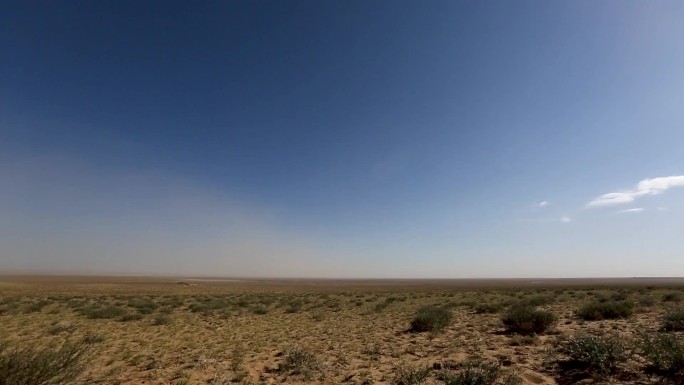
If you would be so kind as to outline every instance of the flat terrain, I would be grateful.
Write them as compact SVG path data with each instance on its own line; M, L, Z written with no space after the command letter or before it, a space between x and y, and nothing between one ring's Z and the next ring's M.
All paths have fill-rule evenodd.
M290 383L356 384L445 384L446 372L460 373L472 362L488 362L503 374L514 374L525 384L615 383L654 384L676 377L649 372L648 359L640 355L637 342L642 335L677 335L681 332L663 332L663 317L680 309L684 295L684 280L675 278L520 280L291 280L194 278L37 276L0 276L0 342L13 349L57 347L67 341L87 344L84 359L87 363L73 383L104 384L261 384ZM629 357L607 373L579 365L568 368L568 358L560 347L571 337L588 335L615 336L625 342ZM507 329L501 318L510 308L523 303L554 314L556 322L540 333L515 333ZM419 332L410 328L418 310L427 306L446 308L452 317L442 330ZM629 313L600 320L585 320L576 313L582 306L594 303L619 303L630 308Z

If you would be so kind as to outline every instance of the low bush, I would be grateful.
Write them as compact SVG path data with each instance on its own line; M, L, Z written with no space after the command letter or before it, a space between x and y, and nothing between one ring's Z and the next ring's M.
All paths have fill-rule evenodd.
M502 318L503 323L509 332L526 335L542 333L552 326L556 321L555 315L551 312L540 310L533 306L527 305L514 305L509 308Z
M9 348L0 344L0 384L7 385L41 385L69 383L83 371L83 360L88 345L82 342L78 343L65 342L58 348L38 348L30 347L19 349Z
M200 302L196 302L192 303L188 306L189 311L193 313L199 313L205 316L209 316L213 314L218 311L226 309L229 305L229 304L220 299L210 298L203 298Z
M682 293L678 292L671 292L663 295L662 300L664 302L681 302L683 298Z
M578 367L585 369L593 375L604 376L616 372L620 364L628 360L629 356L625 345L619 338L615 337L585 336L579 336L571 338L560 346L560 352L569 358L566 362Z
M429 377L431 370L429 367L417 367L405 365L401 365L395 369L395 376L393 381L393 385L420 385L425 383Z
M322 371L322 363L317 359L316 355L300 347L296 347L286 351L284 361L279 366L279 371L283 372L287 372L294 375L300 375L306 379L311 379L314 373Z
M644 295L644 296L639 297L638 302L639 305L645 307L651 307L655 305L656 301L654 297L648 295Z
M83 337L82 342L85 344L94 344L103 342L105 339L104 337L100 335L91 334L87 334Z
M117 319L121 322L126 322L140 320L144 317L142 314L138 313L129 313L123 315L119 318Z
M442 307L432 306L428 306L420 309L412 321L411 320L410 330L414 332L427 332L425 331L437 332L441 331L448 326L452 319L452 314L449 310Z
M45 300L41 300L41 301L34 302L29 304L24 310L24 312L28 314L30 313L41 312L43 308L49 304L50 302Z
M165 314L161 314L154 317L152 323L154 326L165 325L171 323L171 317Z
M284 311L289 314L296 313L300 311L302 309L303 305L302 301L294 301L289 303L289 306L286 307Z
M67 332L70 333L76 330L76 326L73 324L66 322L58 322L53 324L47 328L47 333L50 335L57 335L61 333Z
M160 303L161 307L162 306L173 308L177 308L183 305L184 301L182 298L175 296L166 296Z
M251 308L251 312L254 314L261 315L267 314L269 311L269 309L267 307L259 305L258 305Z
M610 299L614 301L625 301L629 300L630 295L628 292L620 290L620 291L615 292L610 295Z
M109 319L113 318L122 317L128 313L127 310L121 307L110 305L103 307L97 307L89 306L81 309L80 312L87 317L91 319Z
M535 345L539 340L540 339L536 336L530 335L514 335L509 341L509 346L522 346Z
M633 313L633 303L628 301L607 301L605 302L595 302L586 304L576 311L576 315L581 319L589 321L609 319L629 318Z
M478 304L473 307L474 312L478 314L492 314L500 312L500 311L506 307L503 303L480 303L482 304Z
M504 373L500 364L481 361L467 362L462 369L458 371L452 371L448 370L441 373L439 378L447 385L515 385L522 384L522 379L511 373Z
M522 305L537 306L541 306L549 304L553 302L554 298L549 295L534 295L532 296L526 297L520 300L520 304Z
M671 310L663 316L663 329L666 331L684 331L684 309L677 309L675 310Z
M669 333L667 334L661 334L654 336L643 336L640 344L640 348L642 355L649 365L648 369L652 372L668 378L677 378L681 379L684 375L684 336Z
M128 301L128 306L136 309L139 313L144 314L150 314L160 306L149 298L133 298Z

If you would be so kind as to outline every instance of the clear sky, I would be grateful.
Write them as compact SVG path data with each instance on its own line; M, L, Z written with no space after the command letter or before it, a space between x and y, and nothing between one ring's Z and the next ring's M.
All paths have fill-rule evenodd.
M3 1L0 5L0 271L308 277L499 277L684 276L684 1L670 1L118 1Z

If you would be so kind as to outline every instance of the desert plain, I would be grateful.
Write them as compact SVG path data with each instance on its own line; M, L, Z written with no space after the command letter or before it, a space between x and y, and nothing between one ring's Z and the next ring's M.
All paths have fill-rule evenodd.
M684 366L684 311L684 278L581 279L401 280L226 279L220 278L65 276L0 275L0 375L2 384L21 384L25 374L8 372L8 365L21 361L31 368L50 360L43 353L58 353L67 346L74 349L53 375L36 383L111 384L461 384L642 384L681 383ZM545 315L540 324L519 319L535 312Z

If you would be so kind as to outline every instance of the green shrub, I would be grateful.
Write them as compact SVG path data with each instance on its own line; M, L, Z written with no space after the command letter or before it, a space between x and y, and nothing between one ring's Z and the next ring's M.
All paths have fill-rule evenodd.
M391 303L392 302L388 302L384 301L386 302L381 302L374 305L373 307L373 311L378 313L384 311Z
M159 305L152 300L148 298L134 298L128 301L128 306L136 309L139 313L144 314L151 314Z
M666 331L684 331L684 309L678 309L676 310L671 310L666 314L664 315L663 320L663 329Z
M279 371L283 372L287 372L294 375L300 375L306 379L311 379L314 373L322 371L322 363L317 359L316 355L300 347L294 347L285 352L285 357L283 362L279 366Z
M610 299L614 301L625 301L629 300L629 293L621 290L613 293L610 295Z
M175 296L166 296L160 303L161 307L162 306L173 308L177 308L183 305L184 301L184 300L179 297Z
M682 300L682 293L678 292L670 292L672 293L668 293L664 294L662 298L663 302L681 302Z
M81 313L87 317L91 319L109 319L114 318L121 317L127 314L126 309L117 306L109 305L104 307L93 307L91 306L81 309Z
M13 314L17 313L20 309L20 304L17 299L11 298L7 298L1 302L0 307L0 315L5 314Z
M669 333L652 336L643 336L640 345L642 355L649 364L649 370L665 377L672 378L682 377L684 374L684 336Z
M100 335L91 334L87 334L83 337L82 341L84 344L88 344L89 345L103 342L105 339L104 337Z
M520 346L535 345L539 340L540 339L536 336L532 335L514 335L509 341L509 346Z
M534 306L518 304L510 307L506 313L502 316L502 321L509 332L514 333L527 335L532 334L538 334L544 332L555 323L556 319L555 315L551 312L539 310Z
M15 349L0 345L0 384L7 385L40 385L68 383L81 373L83 366L82 361L88 347L84 342L76 343L65 342L58 348L38 348L30 347L19 349Z
M437 332L441 331L448 326L452 319L452 314L449 310L442 307L432 306L427 306L418 310L417 314L411 322L410 330L414 332L427 332L425 331Z
M171 317L165 314L161 314L154 317L152 323L154 326L165 325L170 323L171 321Z
M70 333L76 330L76 326L70 323L66 322L57 322L48 327L47 332L50 335L57 335L61 333L66 332Z
M393 385L420 385L425 383L429 376L431 371L429 367L418 367L403 365L395 368L395 376L393 381Z
M620 363L626 362L629 357L625 346L619 338L615 337L583 336L578 336L570 339L561 346L560 351L568 357L567 362L587 370L593 374L602 376L616 372Z
M263 315L268 313L269 311L269 309L267 307L259 305L257 305L251 309L252 313L259 315Z
M121 322L126 322L139 320L143 318L143 315L139 313L129 313L121 316L118 320Z
M43 300L31 303L25 308L24 312L28 314L30 313L41 312L44 307L50 303L51 302L44 300Z
M213 309L209 305L197 303L191 303L188 307L189 311L193 313L201 313L205 315L210 315Z
M302 301L292 301L294 302L290 302L289 306L285 309L285 313L286 313L290 314L299 312L302 308L303 304Z
M195 302L190 304L187 308L193 313L200 313L205 316L210 316L216 311L225 309L228 305L223 299L209 298L198 298L199 302Z
M546 305L552 303L554 299L552 296L548 295L534 295L532 296L523 298L520 302L521 305L537 306L541 306Z
M440 379L447 385L515 385L522 384L522 379L515 375L510 373L504 373L501 368L501 365L497 363L491 363L483 361L473 361L465 364L462 370L457 372L451 371L443 371L440 375Z
M645 307L651 307L655 305L656 301L653 297L648 295L644 295L644 296L639 297L638 302L639 305Z
M576 311L576 315L581 319L589 321L609 319L629 318L633 313L633 303L628 301L607 301L605 302L595 302L586 304Z
M482 303L474 306L473 309L477 314L492 314L497 313L502 310L505 306L503 303Z

